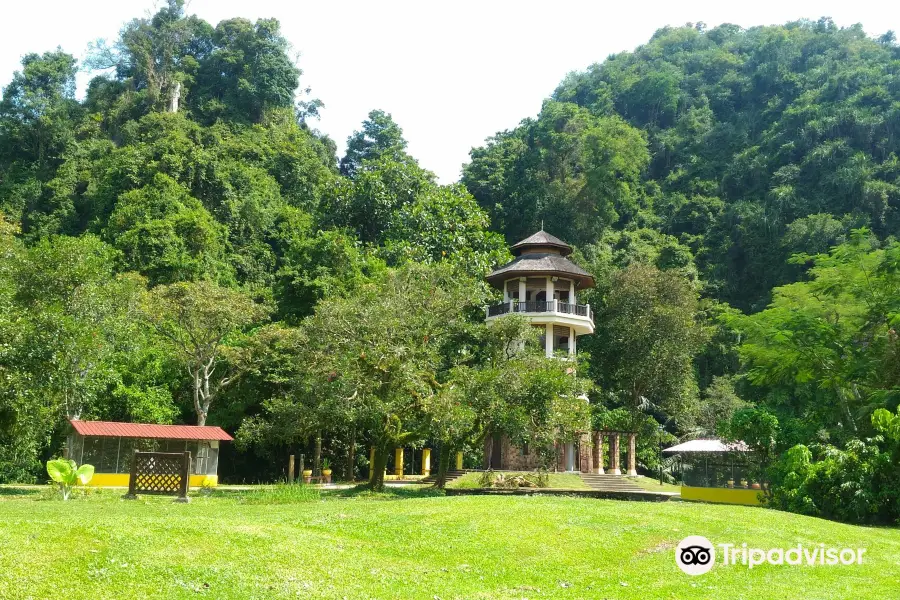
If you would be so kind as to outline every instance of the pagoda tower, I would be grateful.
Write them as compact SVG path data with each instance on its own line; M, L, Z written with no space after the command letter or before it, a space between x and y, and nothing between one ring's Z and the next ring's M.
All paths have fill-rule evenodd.
M510 247L515 259L496 269L485 278L488 282L503 293L503 303L485 307L487 323L510 313L517 313L528 319L533 326L542 329L541 342L548 358L568 358L577 352L577 336L594 333L593 314L589 304L578 304L578 295L595 284L592 275L566 258L572 253L572 247L549 233L542 230ZM534 468L538 466L536 453L512 445L502 433L486 437L484 452L484 468L514 470ZM558 444L558 466L566 471L591 470L590 463L590 445L588 436L584 436L584 442L577 445L572 442Z
M511 246L515 259L493 271L485 278L491 285L503 292L503 302L486 308L487 322L510 313L518 313L526 317L534 326L543 328L542 340L547 356L574 355L577 349L577 336L594 333L593 315L589 304L578 304L578 293L594 286L593 276L566 258L572 253L572 247L542 230Z

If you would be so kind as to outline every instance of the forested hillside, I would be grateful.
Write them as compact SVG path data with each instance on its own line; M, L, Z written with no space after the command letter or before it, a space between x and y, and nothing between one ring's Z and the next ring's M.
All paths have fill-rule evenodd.
M819 253L844 240L852 228L868 226L881 240L897 232L900 200L900 114L897 46L891 33L873 41L858 27L839 29L828 19L744 30L731 24L708 30L701 26L662 29L635 51L612 56L585 71L572 73L559 85L538 116L474 149L463 180L509 241L521 238L541 222L581 244L595 243L612 229L637 232L646 227L671 237L657 244L682 244L694 255L708 295L750 311L765 307L773 286L797 279L803 270L785 263L794 252Z
M552 440L600 426L638 428L640 468L659 468L658 445L703 434L742 438L761 454L775 504L793 510L865 522L897 519L899 341L897 337L900 180L900 51L891 33L873 40L858 27L840 29L828 20L756 28L688 26L662 29L645 45L565 77L537 116L473 149L459 184L442 185L408 153L401 127L385 111L373 110L338 158L334 142L314 128L321 102L308 93L276 20L229 19L214 26L185 12L182 0L170 0L158 14L126 23L117 41L93 43L85 66L60 50L27 55L0 99L0 481L35 481L43 460L60 452L68 418L221 424L239 437L220 470L227 481L276 479L291 451L329 458L346 478L368 471L368 447L374 447L377 474L396 445L440 447L441 469L454 451L468 449L473 457L490 431L547 451ZM512 317L504 327L484 327L481 307L496 297L481 278L510 257L506 246L536 231L543 228L576 246L575 258L599 283L582 297L594 307L597 332L582 342L578 378L532 351L507 352L531 328ZM83 99L75 99L75 73L83 66L96 72ZM562 402L588 392L592 403Z

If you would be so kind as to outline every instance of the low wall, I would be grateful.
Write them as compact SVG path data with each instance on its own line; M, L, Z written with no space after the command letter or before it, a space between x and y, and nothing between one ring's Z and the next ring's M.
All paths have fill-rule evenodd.
M130 475L126 473L120 474L95 473L91 480L87 485L93 487L128 487ZM217 485L217 475L191 475L189 483L190 487L202 487L204 484L213 486Z
M447 496L466 495L524 496L538 495L551 496L564 496L624 500L647 501L667 501L678 494L671 492L635 491L605 491L589 489L522 488L516 489L475 488L447 488L445 492Z
M681 486L681 498L684 500L701 501L715 503L721 503L747 505L755 506L761 504L759 497L762 490L733 488L711 488L703 487Z

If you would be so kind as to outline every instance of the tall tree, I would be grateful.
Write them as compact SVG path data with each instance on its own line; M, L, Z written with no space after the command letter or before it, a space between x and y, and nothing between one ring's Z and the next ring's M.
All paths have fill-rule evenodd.
M212 404L222 390L233 383L246 367L245 359L235 347L228 344L245 328L261 321L269 312L268 308L255 302L242 292L220 287L207 280L193 283L178 283L157 287L149 292L142 310L144 317L170 345L180 358L191 379L193 405L198 425L205 425Z
M375 451L372 486L380 490L383 486L383 474L389 451L423 439L427 433L428 408L441 386L439 379L444 363L442 349L460 328L466 328L481 299L473 296L479 289L474 283L443 265L428 267L409 264L362 288L348 298L327 298L318 304L315 313L302 325L308 332L312 355L308 363L311 374L321 395L347 407L357 420L358 430L368 438Z
M674 271L663 271L651 266L634 264L613 273L603 291L605 295L598 304L593 304L597 331L580 345L591 354L591 374L603 390L613 393L619 402L637 415L638 411L656 411L687 424L691 423L696 409L697 389L693 371L693 359L701 344L701 331L697 318L697 294L688 281Z
M393 120L390 114L380 110L372 110L363 124L361 130L356 130L347 140L347 149L345 155L340 162L340 168L341 174L353 178L366 162L374 162L384 158L396 161L401 161L408 157L406 153L407 142L403 137L401 128Z

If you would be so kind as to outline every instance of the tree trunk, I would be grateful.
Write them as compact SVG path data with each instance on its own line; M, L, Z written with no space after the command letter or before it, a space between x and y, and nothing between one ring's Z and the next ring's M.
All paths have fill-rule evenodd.
M315 440L314 455L314 475L321 475L320 465L321 461L322 442L322 438L321 431L317 431Z
M857 427L850 408L844 389L835 384L834 389L837 395L850 429L855 435L857 432Z
M371 466L372 470L372 474L370 486L373 491L379 492L384 490L384 474L388 458L388 452L385 446L381 445L375 445L374 462Z
M447 473L448 472L451 459L455 453L453 448L445 444L440 447L440 454L438 464L438 470L435 487L442 490L446 485Z

